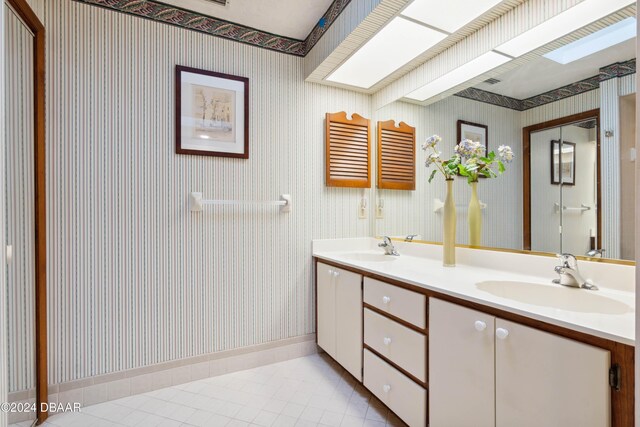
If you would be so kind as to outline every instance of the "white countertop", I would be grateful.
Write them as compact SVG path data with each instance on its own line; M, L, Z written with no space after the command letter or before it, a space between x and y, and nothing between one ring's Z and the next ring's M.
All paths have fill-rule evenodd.
M374 247L377 242L372 239L338 239L314 242L313 256L371 273L469 301L478 303L545 322L629 345L635 345L635 294L630 291L635 283L619 283L628 282L635 272L635 267L598 263L580 262L579 267L583 267L594 277L615 277L616 287L606 287L606 283L594 282L601 288L596 291L565 287L551 283L551 278L558 276L553 271L553 265L558 263L554 258L468 249L458 249L459 258L474 260L475 265L459 264L455 267L443 267L438 255L441 250L440 246L415 244L395 244L401 253L400 257L380 257L383 251ZM506 294L495 288L504 285L496 282L517 282L508 284L510 292ZM501 261L505 266L504 270L495 268ZM376 261L367 260L371 255Z

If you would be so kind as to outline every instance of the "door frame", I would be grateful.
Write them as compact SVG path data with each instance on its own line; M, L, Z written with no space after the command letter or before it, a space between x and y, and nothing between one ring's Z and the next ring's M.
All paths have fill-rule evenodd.
M601 148L600 125L600 109L595 109L529 126L523 128L523 239L523 250L531 250L531 167L530 163L531 155L531 133L549 128L553 128L578 122L588 119L595 119L597 128L596 137L596 157L597 209L596 216L598 242L602 242L602 227L601 200L602 196L601 191Z
M46 191L45 108L45 27L25 0L4 0L10 6L34 35L34 143L35 197L35 287L36 381L36 408L38 425L44 422L48 416L48 411L43 411L42 403L48 402L47 344L46 279Z

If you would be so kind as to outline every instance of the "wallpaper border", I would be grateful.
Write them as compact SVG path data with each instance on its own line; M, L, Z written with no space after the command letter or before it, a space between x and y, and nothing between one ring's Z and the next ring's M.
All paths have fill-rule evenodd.
M207 15L160 2L155 0L74 0L74 1L115 11L199 32L258 47L296 56L305 57L352 0L334 0L304 41L267 32Z
M636 72L636 58L633 59L608 65L599 69L599 74L535 96L521 100L481 89L471 87L457 93L454 95L456 96L515 110L519 111L523 111L561 100L567 98L599 88L601 82L614 78L619 78Z

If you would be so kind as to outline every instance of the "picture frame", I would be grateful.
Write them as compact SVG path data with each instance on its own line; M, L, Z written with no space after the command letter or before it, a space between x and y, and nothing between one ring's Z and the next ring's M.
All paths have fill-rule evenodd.
M249 158L249 78L176 65L175 71L176 153L181 154L213 156L245 159Z
M562 143L558 140L552 140L550 146L551 147L550 152L551 156L550 160L551 178L551 185L560 185L562 180L562 185L567 185L571 186L575 185L575 174L576 144L571 142L562 141ZM562 155L560 155L560 147L562 146Z
M470 122L462 120L457 120L457 145L464 139L469 139L475 142L480 142L485 148L485 152L484 154L485 158L489 151L488 148L488 126L480 124Z

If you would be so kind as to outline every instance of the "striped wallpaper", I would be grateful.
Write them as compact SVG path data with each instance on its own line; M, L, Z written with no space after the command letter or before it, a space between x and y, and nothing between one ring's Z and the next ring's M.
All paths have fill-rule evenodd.
M602 193L603 245L607 252L607 257L618 258L620 251L620 192L620 134L619 129L620 103L619 99L620 91L620 79L614 78L600 83L601 105L601 130L602 180L604 189ZM613 136L608 138L605 134L605 130L613 130Z
M7 402L9 389L8 366L8 350L7 331L3 326L0 330L0 402ZM8 320L6 290L6 263L0 258L0 323L7 326ZM3 195L0 199L0 248L5 248L6 242L6 220L5 201L6 197ZM5 50L5 17L6 7L4 3L0 9L0 49L4 54ZM0 132L0 165L5 165L5 152L6 142L4 132ZM5 68L3 65L0 69L0 99L5 99ZM0 102L0 129L5 129L5 107L4 102ZM8 414L0 410L0 427L6 427L8 423ZM0 173L0 191L5 188L5 173ZM0 250L0 254L6 255L4 250Z
M6 244L13 246L13 260L7 267L6 279L8 348L8 383L10 391L32 389L35 385L35 335L34 312L35 302L34 285L35 281L34 188L34 168L33 97L33 36L29 30L8 6L4 6L6 47L4 51L5 63L5 85L7 92L4 101L6 114L5 118L4 137L6 142L4 167L6 215Z
M621 243L620 234L625 231L621 230L620 201L621 196L620 169L620 96L627 95L636 91L636 74L630 75L601 82L601 123L602 177L604 187L602 204L603 214L603 247L607 249L607 257L618 258L621 250ZM613 136L608 137L604 134L609 130L613 132Z
M48 34L47 134L48 144L48 255L50 383L58 383L196 355L311 333L314 327L310 239L371 235L370 221L357 219L358 190L324 188L323 121L325 112L345 110L371 117L370 96L303 82L303 59L236 43L66 0L44 3L44 19ZM251 159L244 160L174 155L174 64L179 64L249 77L251 118ZM293 213L281 214L275 208L209 207L197 215L187 210L187 197L190 191L201 191L209 198L273 199L286 192L293 196Z

